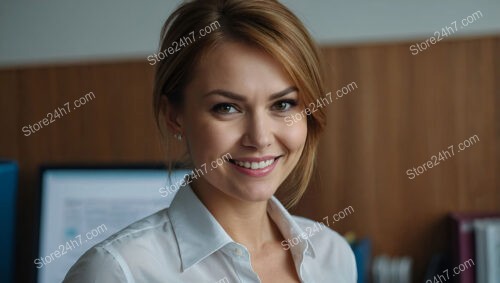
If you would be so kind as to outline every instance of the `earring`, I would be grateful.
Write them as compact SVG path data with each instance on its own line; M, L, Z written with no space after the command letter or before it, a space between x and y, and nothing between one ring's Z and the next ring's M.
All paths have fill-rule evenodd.
M180 134L174 134L174 136L177 140L181 141L182 139L182 134L178 133Z

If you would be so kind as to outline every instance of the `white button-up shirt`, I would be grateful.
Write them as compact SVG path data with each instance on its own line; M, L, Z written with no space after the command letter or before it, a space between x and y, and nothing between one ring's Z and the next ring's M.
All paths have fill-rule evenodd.
M143 219L131 225L88 250L70 269L63 282L70 283L112 283L116 282L185 283L256 283L261 281L252 268L248 250L229 236L194 193L188 184L180 189L169 207ZM276 198L272 197L269 201L267 209L268 213L279 229L286 240L282 244L283 248L291 251L297 272L302 283L355 283L357 279L355 260L351 249L344 239L326 226L304 218L290 215Z

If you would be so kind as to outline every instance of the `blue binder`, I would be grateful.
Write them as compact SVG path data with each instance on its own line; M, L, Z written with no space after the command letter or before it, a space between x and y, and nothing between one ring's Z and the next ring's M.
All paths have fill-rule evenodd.
M358 278L357 283L367 283L368 281L369 274L371 262L371 239L365 238L351 244L351 247L355 256L356 263L358 274Z
M0 160L0 232L0 250L2 254L0 258L0 277L3 282L14 282L14 269L15 227L16 223L15 219L16 203L17 190L18 172L18 164L12 161L4 161Z

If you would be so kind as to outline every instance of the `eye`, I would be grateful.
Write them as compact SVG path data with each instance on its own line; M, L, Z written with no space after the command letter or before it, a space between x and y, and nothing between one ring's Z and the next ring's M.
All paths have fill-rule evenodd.
M297 105L297 101L292 99L287 99L289 100L282 100L277 102L273 105L273 109L284 112L285 111L289 110Z
M226 103L219 103L221 104L217 104L212 107L212 111L216 112L214 113L225 114L229 114L238 112L234 105Z

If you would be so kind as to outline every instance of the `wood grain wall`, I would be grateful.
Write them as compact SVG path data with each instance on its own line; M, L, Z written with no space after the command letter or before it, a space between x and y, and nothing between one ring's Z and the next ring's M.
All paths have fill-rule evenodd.
M500 158L500 37L441 42L414 57L409 50L410 43L386 44L342 47L324 47L325 64L329 66L329 90L333 92L345 85L355 81L357 89L327 105L329 123L321 142L318 171L320 176L294 211L319 221L351 205L355 212L333 226L339 232L353 231L359 235L373 238L375 255L385 253L392 256L411 255L415 261L415 278L420 280L432 253L447 250L450 241L444 216L451 211L500 210L499 162ZM30 274L25 270L33 266L35 209L38 186L37 168L40 164L53 162L92 163L162 161L163 155L151 113L151 96L153 69L145 60L130 62L79 64L64 66L48 66L0 70L0 157L18 160L20 165L20 181L18 221L17 270L19 282L29 282ZM27 138L20 129L44 118L47 113L90 92L94 92L95 98ZM450 145L455 146L455 156L410 181L405 170L423 164ZM481 140L463 152L457 152L458 144L475 135Z
M327 63L330 67L330 88L332 92L351 82L356 82L358 89L328 105L328 126L321 144L319 159L320 182L309 193L299 213L318 219L336 213L348 206L352 206L356 212L334 225L341 231L354 231L360 236L369 236L374 240L374 253L398 256L411 255L415 260L415 280L422 280L426 265L433 253L447 250L450 244L446 216L451 211L500 211L500 153L498 149L500 142L500 38L484 38L440 43L415 56L408 51L409 44L382 45L336 48L324 48ZM442 150L448 150L449 145L454 145L455 155L419 176L409 180L406 171L430 160ZM461 152L457 151L458 144L475 135L481 140Z

